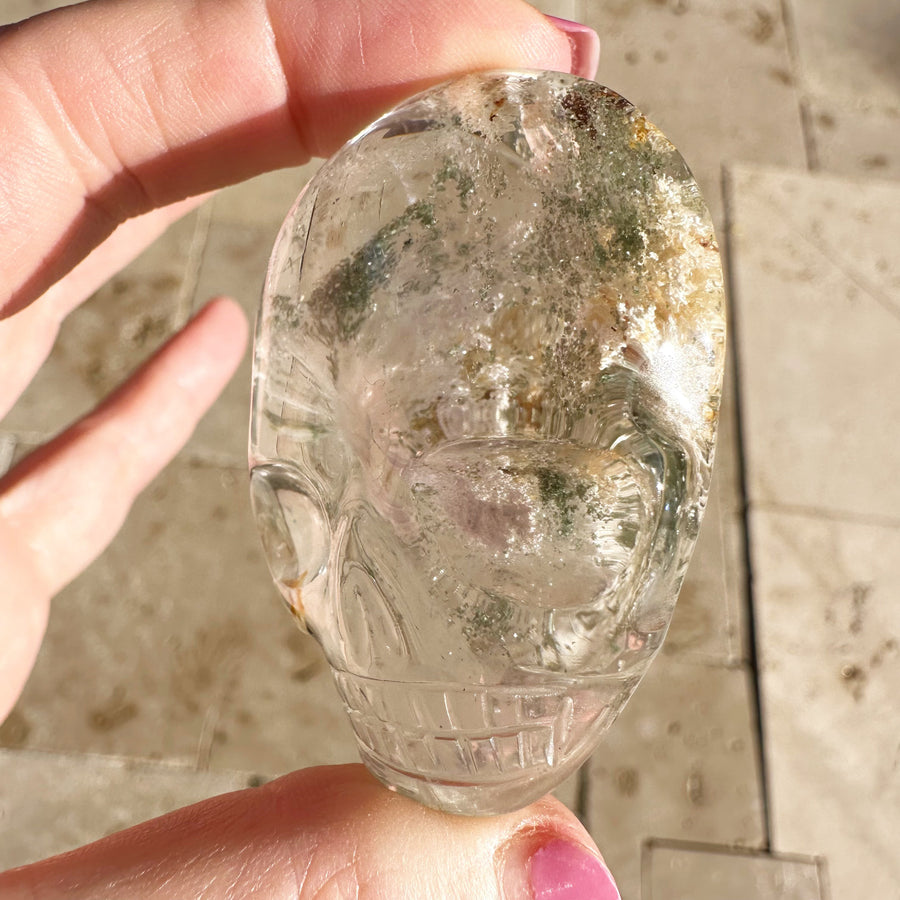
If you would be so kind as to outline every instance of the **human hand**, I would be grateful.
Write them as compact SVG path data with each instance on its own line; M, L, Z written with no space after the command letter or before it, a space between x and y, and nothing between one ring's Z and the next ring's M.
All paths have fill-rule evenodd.
M301 770L258 788L222 795L121 832L62 856L0 874L0 895L6 900L102 898L247 898L358 898L394 900L519 900L614 900L618 894L588 835L559 802L548 797L521 811L493 818L465 818L438 812L384 789L360 764Z
M386 107L426 85L466 70L503 67L550 68L594 74L596 36L568 36L518 0L428 0L365 4L351 0L129 0L97 0L0 30L0 125L5 153L0 174L0 286L0 401L0 415L7 411L46 357L63 317L193 204L192 197L272 168L327 154ZM502 884L504 896L616 896L614 889L563 893L552 886L571 871L611 884L588 837L569 813L552 799L498 820L467 820L443 816L387 792L357 766L302 771L257 790L218 798L109 838L69 855L0 876L0 895L242 896L257 890L267 896L496 896ZM100 553L119 527L133 499L178 450L232 373L246 345L246 323L233 301L215 300L96 410L19 464L0 483L0 717L9 711L28 676L44 632L51 597Z

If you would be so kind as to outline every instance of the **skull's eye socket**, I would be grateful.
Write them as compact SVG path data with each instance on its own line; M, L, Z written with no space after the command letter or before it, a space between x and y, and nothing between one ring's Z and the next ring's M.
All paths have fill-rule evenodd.
M323 579L329 552L330 533L325 512L309 482L287 465L269 464L255 467L251 474L251 500L270 572L285 600L304 625L304 588Z

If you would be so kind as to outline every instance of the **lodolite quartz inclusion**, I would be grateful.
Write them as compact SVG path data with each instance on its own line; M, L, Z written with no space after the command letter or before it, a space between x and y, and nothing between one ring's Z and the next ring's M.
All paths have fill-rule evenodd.
M724 324L722 270L708 212L685 162L667 139L621 96L595 83L556 73L497 72L465 76L403 102L342 148L313 178L286 219L273 252L257 327L251 431L252 501L273 577L296 618L323 646L367 766L385 783L432 806L469 815L497 813L524 805L556 786L585 760L626 702L661 644L698 531L709 483L723 368Z

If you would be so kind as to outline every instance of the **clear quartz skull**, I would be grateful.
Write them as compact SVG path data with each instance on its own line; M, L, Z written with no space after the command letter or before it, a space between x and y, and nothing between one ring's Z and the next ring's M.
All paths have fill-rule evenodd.
M595 83L556 73L498 72L465 76L401 103L342 148L308 184L285 221L274 249L257 325L250 455L252 501L272 575L297 621L320 641L349 715L364 762L382 782L431 806L463 814L494 814L520 807L551 790L586 759L630 696L663 640L700 523L708 489L722 377L725 333L722 271L710 218L695 181L673 145L624 98Z

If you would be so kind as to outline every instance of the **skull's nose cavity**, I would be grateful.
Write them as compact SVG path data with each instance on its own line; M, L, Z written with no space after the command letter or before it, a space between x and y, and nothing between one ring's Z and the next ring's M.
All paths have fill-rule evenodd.
M269 569L283 597L304 628L307 613L322 593L331 540L327 514L314 486L292 466L278 463L256 466L251 473L251 500Z

